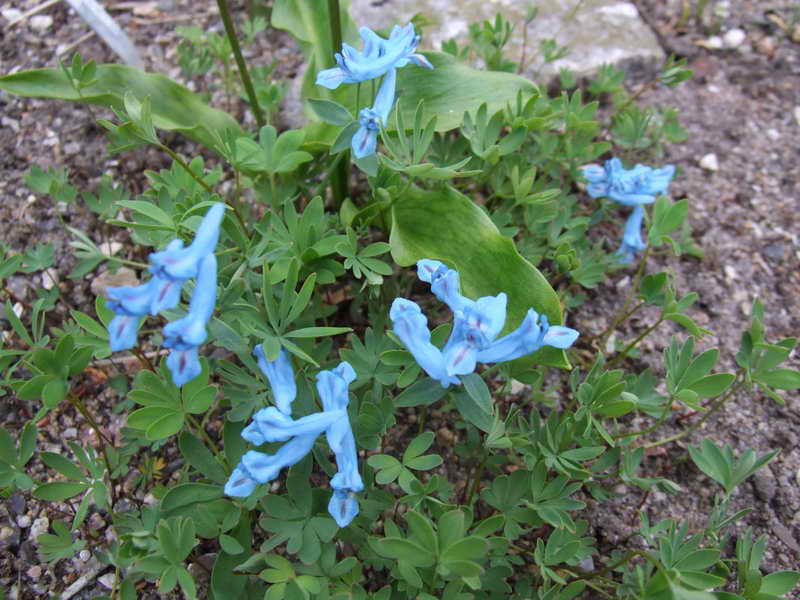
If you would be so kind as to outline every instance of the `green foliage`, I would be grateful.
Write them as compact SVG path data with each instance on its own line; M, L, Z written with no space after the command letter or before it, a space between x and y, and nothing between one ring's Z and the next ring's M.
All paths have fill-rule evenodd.
M773 460L780 451L776 450L759 457L752 449L747 449L740 457L735 457L732 449L728 444L721 449L709 440L705 440L699 448L689 448L690 455L694 463L707 475L722 485L728 497L735 488L759 469Z
M358 114L372 99L370 82L328 90L313 83L319 69L333 66L332 2L273 2L270 23L294 36L308 60L300 96L313 123L287 131L272 123L248 132L229 115L204 103L221 88L230 107L239 93L231 38L195 26L179 28L178 64L202 91L198 95L165 77L74 57L69 65L0 77L0 89L23 95L70 100L112 108L117 118L104 121L113 153L148 145L173 160L165 170L145 173L135 196L107 174L93 192L80 189L66 169L32 167L26 181L34 193L88 208L97 224L87 231L66 227L77 263L70 277L83 280L101 265L113 272L124 264L145 271L144 256L176 238L189 245L208 206L222 200L228 205L217 247L217 302L202 351L202 375L178 389L163 362L161 323L145 326L133 355L110 354L107 328L113 316L103 300L63 312L58 286L18 299L6 282L0 347L0 389L31 421L17 431L0 428L0 485L3 495L29 493L40 502L72 512L37 541L44 561L57 562L92 544L99 559L120 575L113 596L128 600L141 593L192 598L345 599L521 598L563 600L582 598L772 600L790 595L800 576L793 572L761 573L768 539L744 532L731 553L730 529L750 509L731 510L734 489L776 456L704 441L687 452L698 469L722 485L705 525L628 515L635 532L610 550L590 537L587 506L608 502L621 485L637 492L695 493L655 471L650 450L686 438L748 388L783 403L779 390L800 389L799 372L786 367L797 340L767 341L764 307L756 300L732 373L715 371L726 349L695 349L707 331L691 315L699 294L680 289L670 272L654 272L646 262L663 247L688 260L703 254L691 240L691 199L660 197L646 209L647 250L627 289L619 284L617 204L588 198L581 167L620 154L627 164L656 163L666 145L687 139L675 108L638 106L640 93L657 85L674 87L692 76L684 60L669 59L656 78L629 94L623 72L606 64L586 86L565 69L556 94L520 76L505 52L517 35L539 63L556 61L569 51L550 38L529 45L524 27L537 15L533 7L519 24L503 17L469 26L470 45L445 42L442 53L425 52L435 69L411 66L398 70L398 101L380 133L378 154L355 162L347 151L360 124ZM320 410L313 391L317 374L344 359L356 370L347 405L365 489L356 494L360 515L340 529L329 513L332 442L320 435L310 454L243 499L226 497L224 486L249 445L241 436L246 419L276 398L251 353L259 343L270 360L287 348L298 379L293 420ZM432 343L443 349L452 330L450 314L408 270L421 258L441 260L459 271L462 293L470 299L507 293L508 311L500 336L516 329L529 309L582 332L570 354L551 348L513 362L484 366L446 389L425 373L390 328L388 306L400 295L418 301L430 322ZM101 444L70 442L68 455L36 450L38 419L66 408L67 399ZM40 244L19 252L0 245L0 279L49 270L59 257L56 244ZM249 65L260 104L274 114L287 87L274 65ZM622 288L598 332L565 312ZM644 340L667 320L682 327L657 362ZM255 6L240 28L247 44L268 27L265 10ZM343 42L359 43L344 1L339 4ZM184 146L180 157L165 131L183 132L204 148ZM110 256L109 235L129 231L132 244ZM110 520L114 538L93 532L92 510ZM126 424L118 434L101 426L109 410ZM654 437L684 404L671 436ZM36 482L29 474L35 459L46 467L47 478ZM162 315L171 322L189 308L184 302ZM268 455L280 451L276 442L257 449ZM195 577L198 564L211 569L210 577ZM637 312L651 324L629 323ZM417 31L431 24L418 14Z

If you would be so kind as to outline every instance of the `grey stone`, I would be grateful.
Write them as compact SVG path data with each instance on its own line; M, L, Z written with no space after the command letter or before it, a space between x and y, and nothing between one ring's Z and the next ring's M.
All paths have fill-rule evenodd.
M37 15L32 17L29 22L30 28L38 33L42 34L49 30L53 23L53 17L46 15Z
M93 279L91 286L92 292L96 295L104 295L107 287L135 286L139 284L139 281L135 271L127 267L121 267L115 272L105 271Z
M20 494L13 494L10 498L8 502L8 506L12 514L16 515L20 515L24 513L26 509L26 501L24 497Z
M785 247L784 243L780 241L776 241L764 247L762 251L765 257L777 261L783 261L785 254Z
M567 68L580 75L592 73L605 63L618 64L630 61L661 62L665 56L654 34L641 18L632 2L608 0L543 0L536 3L538 14L528 27L525 74L539 81L545 81L558 73L560 69ZM423 47L439 49L442 42L455 37L461 46L469 39L468 28L470 24L493 19L498 11L516 27L506 48L507 54L512 60L519 61L522 54L524 18L531 2L520 0L464 0L457 2L446 0L390 0L380 3L369 0L352 0L351 11L358 24L382 29L396 23L405 24L418 12L434 22L426 31ZM571 51L568 55L550 64L544 64L538 48L539 40L554 38L560 46L566 46Z
M753 483L757 495L763 502L770 502L775 496L777 489L777 485L774 477L769 470L759 470L753 476Z
M703 169L709 171L714 172L719 170L719 162L717 156L713 153L709 153L702 157L698 165Z

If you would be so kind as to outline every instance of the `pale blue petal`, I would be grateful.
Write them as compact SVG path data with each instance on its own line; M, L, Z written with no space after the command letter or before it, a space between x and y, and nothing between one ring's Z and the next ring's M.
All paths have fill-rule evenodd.
M474 309L467 312L467 318L469 327L477 329L490 341L494 340L503 328L505 323L507 306L507 295L502 292L496 296L481 297L475 303Z
M478 353L478 361L485 363L506 362L527 355L539 349L542 333L539 324L539 315L534 309L530 309L517 329L509 334L495 341L487 348Z
M588 182L595 184L605 184L606 180L606 169L597 164L592 164L584 167L581 169L583 175Z
M296 396L296 384L290 358L282 347L276 361L267 361L262 345L257 345L254 349L253 353L256 357L260 369L268 379L272 390L274 399L278 409L283 413L287 415L291 414L291 405Z
M649 204L655 202L656 196L648 194L632 193L621 193L611 189L607 194L610 199L627 206L635 206L643 204Z
M636 205L626 222L625 228L621 245L617 253L621 263L626 264L632 261L636 252L645 248L646 245L641 236L641 227L644 214L644 208L640 205Z
M173 381L176 386L180 387L201 374L202 368L198 357L197 346L192 346L186 349L172 349L168 355L166 363L171 372Z
M354 494L346 491L334 490L328 505L328 511L339 527L347 527L359 513L359 508L358 501Z
M153 279L157 282L156 286L157 290L153 295L149 313L155 315L164 310L168 310L177 306L180 300L181 291L184 281L176 279L162 279L154 274Z
M458 379L448 375L442 352L430 342L430 332L427 326L427 319L422 313L418 305L413 302L403 298L395 298L390 311L390 317L393 322L393 331L411 353L422 369L433 378L439 380L443 387L448 387L451 383L455 384L459 383Z
M450 270L445 264L439 261L428 259L422 259L417 262L417 274L419 279L428 283L432 283L441 276Z
M377 145L377 130L370 129L362 124L353 137L351 142L351 146L354 156L360 159L375 153Z
M160 278L153 277L145 283L134 287L109 287L106 291L107 299L106 306L117 315L134 316L143 316L151 313L151 306L155 298L160 293Z
M317 437L314 433L293 438L286 443L274 454L270 455L250 450L243 456L241 462L251 477L260 483L266 483L276 478L282 469L294 465L305 457L312 450Z
M191 346L196 346L204 342L207 336L206 325L213 312L216 300L216 285L217 263L214 253L206 255L201 263L198 276L187 315L180 319L167 324L164 328L164 347L186 350Z
M474 301L462 295L460 291L460 277L458 271L450 269L435 279L431 286L431 290L438 299L446 304L454 313L474 307L475 303Z
M550 326L543 337L543 346L549 346L562 349L565 349L571 346L579 336L579 332L573 329L561 326Z
M591 197L596 198L606 197L608 194L608 187L609 187L607 183L590 183L587 187L587 192Z
M248 497L254 490L258 483L252 479L246 469L240 463L234 470L225 485L224 489L224 493L229 496L236 497Z
M392 68L386 74L376 96L373 109L380 119L382 127L386 125L390 113L394 104L396 84L396 69Z
M225 203L215 203L207 212L196 232L195 239L189 247L183 249L173 242L163 251L150 254L151 271L163 279L186 279L196 276L201 260L209 253L213 253L219 238L219 231L225 210Z
M317 389L325 411L338 410L346 410L349 403L348 388L351 382L355 380L356 376L355 372L350 364L344 361L333 370L324 370L316 375Z
M267 407L258 411L253 417L252 423L243 431L242 436L249 441L257 445L269 442L286 441L294 437L312 434L316 437L322 433L332 424L346 415L345 411L336 410L316 413L294 420L281 412L275 407Z
M137 341L137 330L143 319L142 317L136 316L120 315L113 318L108 327L109 337L109 343L111 350L115 352L129 349L135 346Z
M331 90L337 89L341 83L345 82L347 78L347 73L339 67L332 68L321 71L317 74L316 84Z

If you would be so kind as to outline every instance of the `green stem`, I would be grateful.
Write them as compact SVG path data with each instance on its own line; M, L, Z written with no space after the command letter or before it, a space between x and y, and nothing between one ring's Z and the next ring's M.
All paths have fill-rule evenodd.
M328 7L329 17L331 36L331 40L334 52L341 50L343 40L342 35L339 0L328 0Z
M468 496L466 504L469 505L471 504L473 498L478 491L480 486L480 483L485 466L486 461L488 456L488 452L484 452L480 463L475 471L471 489Z
M111 496L111 506L113 507L116 503L115 484L111 477L113 471L110 460L107 453L107 446L113 446L113 442L103 433L98 424L81 399L75 394L71 392L68 395L69 401L90 425L100 440L104 442L101 446L101 452L107 469L109 480L109 492Z
M222 458L219 449L217 445L211 438L203 427L197 421L190 413L185 416L192 426L197 432L201 436L217 458Z
M615 330L618 325L622 323L637 290L640 282L644 274L651 247L648 245L643 254L637 271L632 282L625 301L623 305L613 318L610 325L601 336L601 348L605 347L608 336Z
M651 333L664 321L663 316L660 316L656 323L649 327L623 349L624 350L612 358L607 364L607 368L610 368L618 363L626 357L628 353L632 349L640 342Z
M263 127L266 123L251 80L247 66L244 60L231 17L227 0L217 0L217 3L227 36L232 48L242 82L259 128Z
M336 166L330 176L332 198L335 210L339 209L347 196L348 188L349 165L350 161L345 153L341 153L344 154L343 159ZM328 7L332 48L330 54L331 60L333 59L333 55L341 49L343 41L340 14L340 7L339 0L328 0ZM357 89L357 95L360 88L360 83ZM358 110L358 106L356 106L356 117Z
M193 171L188 163L179 155L171 149L163 144L159 144L159 148L164 151L189 174L192 179L200 185L204 190L210 194L214 193L213 189L199 176ZM232 208L245 236L249 239L250 235L238 206L236 204L226 200L226 203Z
M703 425L709 418L720 410L727 402L745 383L743 378L739 383L731 387L728 392L717 401L701 419L682 432L641 446L646 449L669 443L675 441L679 440L689 435Z

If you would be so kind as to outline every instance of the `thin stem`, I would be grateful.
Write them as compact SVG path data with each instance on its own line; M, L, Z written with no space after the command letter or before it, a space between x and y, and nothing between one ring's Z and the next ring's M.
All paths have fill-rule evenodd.
M609 368L615 365L625 358L630 350L632 349L640 342L651 333L664 321L663 316L661 316L653 325L649 327L624 348L624 350L615 356L607 363L607 367Z
M221 458L220 451L217 445L202 426L197 421L192 415L188 414L186 416L188 420L201 436L208 445L214 454L217 458Z
M338 51L342 46L342 30L341 25L339 0L328 0L328 7L330 27L331 36L331 40L334 51Z
M227 36L232 48L242 82L246 92L257 123L259 128L263 127L266 123L251 80L247 66L244 60L231 17L227 0L217 0L217 3Z
M99 446L108 472L109 480L109 490L111 498L111 506L113 507L116 503L115 485L111 475L113 471L110 460L107 453L107 446L113 446L113 442L103 433L98 424L81 399L75 393L69 392L68 397L69 401L90 425L100 440L105 442Z
M480 462L476 470L475 470L472 488L469 493L466 504L468 505L471 504L473 498L478 491L488 455L488 452L484 452Z
M350 153L346 151L342 153L344 159L337 163L330 176L331 190L334 208L338 211L347 196L349 169L350 161L346 155ZM338 52L342 47L342 32L340 14L340 7L339 0L328 0L328 7L332 48L330 53L331 61L335 52ZM357 89L357 103L360 89L360 83ZM358 104L356 107L356 117L358 112Z
M708 419L722 408L745 383L743 378L739 383L731 387L728 392L717 401L701 419L682 432L641 446L646 449L669 443L675 441L679 440L689 435L703 425ZM738 372L737 377L741 374Z
M605 346L605 342L610 334L617 326L623 322L622 316L625 315L634 299L634 295L638 289L640 281L644 274L648 257L652 247L648 245L643 254L639 266L632 282L625 301L623 305L613 318L611 324L606 330L605 334L601 337L601 348Z
M148 356L138 346L131 349L131 351L139 360L142 365L149 370L156 372L158 372L154 365L150 360Z
M163 150L189 174L192 179L196 182L206 191L210 194L214 193L213 189L199 176L193 171L188 163L179 155L171 149L163 144L159 144L159 148ZM238 206L236 204L226 200L226 203L232 208L245 236L249 239L250 235Z

